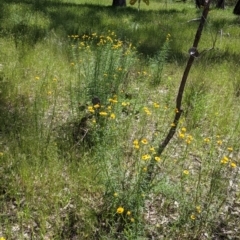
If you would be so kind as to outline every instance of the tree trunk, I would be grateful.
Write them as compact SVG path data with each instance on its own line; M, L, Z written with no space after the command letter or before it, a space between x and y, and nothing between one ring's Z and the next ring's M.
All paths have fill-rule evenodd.
M239 15L240 15L240 0L238 0L238 1L233 11L234 14Z
M197 8L202 8L200 7L205 6L205 0L195 0L195 3Z
M216 4L216 8L219 8L224 9L225 7L225 0L218 0Z
M119 6L126 6L126 0L113 0L112 6L116 7Z

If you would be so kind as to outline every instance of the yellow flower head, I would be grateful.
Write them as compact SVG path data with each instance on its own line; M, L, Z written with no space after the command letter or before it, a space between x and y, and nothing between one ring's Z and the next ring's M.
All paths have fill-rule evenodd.
M128 102L122 102L122 106L127 106L131 104Z
M197 217L193 214L189 217L193 220L197 219L195 218Z
M180 132L178 136L179 138L184 139L185 138L185 134L181 132Z
M193 139L193 137L191 135L187 135L186 142L188 144L190 144Z
M139 142L136 138L133 142L134 145L138 145L139 143Z
M141 143L144 144L148 144L148 140L145 138L141 140Z
M145 172L147 172L147 167L144 167L143 170Z
M157 156L154 158L158 163L160 161L161 159L161 158Z
M152 157L148 154L146 154L142 156L142 160L148 160Z
M159 104L154 102L153 105L155 108L159 108L161 106Z
M221 161L222 164L227 164L229 161L228 157L224 156Z
M96 112L95 111L93 107L92 106L88 106L88 111L92 113Z
M97 104L93 106L95 109L100 108L100 104Z
M117 103L118 102L117 99L113 99L111 98L110 97L109 102L113 103Z
M231 152L232 150L233 152L233 148L232 147L228 147L227 150Z
M184 133L186 132L186 128L184 126L182 129L181 127L181 132Z
M207 143L211 142L210 141L210 139L208 138L204 138L204 142Z
M146 107L145 106L144 110L147 115L151 115L151 111Z
M185 175L189 175L189 171L188 170L184 170L183 173Z
M131 215L131 211L127 211L126 215L130 216Z
M196 211L199 213L201 213L201 206L196 206Z
M237 163L231 162L230 166L233 168L236 168L237 165L235 164Z
M113 112L110 116L111 119L115 119L116 117L114 113Z
M113 195L115 197L119 196L117 195L119 194L115 192Z
M124 208L122 207L118 207L117 209L117 213L120 214L122 214L124 212Z
M99 112L99 115L102 116L107 116L109 114L106 112Z

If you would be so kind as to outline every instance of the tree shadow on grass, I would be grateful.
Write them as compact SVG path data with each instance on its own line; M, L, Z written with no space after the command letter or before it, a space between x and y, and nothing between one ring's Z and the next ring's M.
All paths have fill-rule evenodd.
M4 4L10 5L19 4L32 11L41 12L51 22L44 30L37 25L30 25L26 20L22 20L15 22L14 26L7 27L7 31L14 35L16 42L23 41L28 42L33 45L42 40L46 35L48 31L53 29L63 37L67 37L67 35L76 34L80 35L96 32L100 33L105 32L109 29L116 32L115 33L123 40L133 41L133 44L138 45L138 50L147 55L151 55L160 49L167 33L173 31L170 25L165 30L162 26L158 27L157 25L153 28L149 26L145 23L151 22L153 14L157 13L159 17L166 14L172 14L176 17L182 11L172 10L165 10L155 11L151 10L138 12L137 9L131 7L121 8L114 8L110 6L87 4L64 3L52 0L38 1L33 2L28 0L18 1L20 0L4 0ZM130 23L123 22L124 17L130 18ZM142 38L145 40L141 44L138 40ZM11 18L11 14L9 17L5 13L5 18ZM136 29L136 25L140 26L140 28ZM149 48L147 45L149 42Z
M32 46L46 37L50 30L54 30L61 37L66 37L73 34L77 35L92 34L94 31L100 34L109 30L114 31L121 40L132 42L137 48L137 50L145 56L151 56L161 49L168 33L174 35L177 39L182 33L178 31L177 23L186 21L184 17L187 10L164 9L158 10L139 11L135 8L129 7L125 7L115 8L110 6L110 1L108 6L88 4L65 3L55 0L38 0L34 1L26 0L3 0L2 4L9 5L20 4L31 11L42 14L45 18L49 20L49 24L44 28L36 24L32 25L28 22L23 20L16 23L6 30L14 36L16 44L24 42ZM170 45L171 50L174 54L169 56L169 61L177 61L181 64L185 58L179 47L180 46L173 42ZM212 28L217 30L224 25L236 24L236 20L223 19L221 20L217 19L212 21ZM185 28L192 28L194 33L197 24L187 24ZM198 11L192 10L198 17L202 14ZM12 16L6 16L3 11L2 16L10 18ZM173 18L174 21L166 21L166 19ZM175 25L170 23L176 23Z
M44 39L50 30L54 30L58 36L65 38L69 35L79 35L80 37L85 34L91 35L94 31L99 34L105 33L109 30L114 31L121 40L132 42L137 48L138 52L146 56L152 56L158 52L161 48L166 39L166 35L169 33L176 36L176 38L182 34L177 31L177 27L168 23L164 22L164 18L170 18L174 19L173 24L179 22L183 21L186 10L165 9L157 10L139 11L135 8L130 7L116 8L110 6L88 4L65 3L55 0L38 0L34 1L28 0L3 0L2 5L9 5L20 4L26 8L33 12L40 13L50 22L45 28L37 24L31 24L25 19L17 21L5 30L11 33L14 37L16 45L20 43L27 43L31 46ZM169 56L168 61L179 61L180 65L186 59L184 54L176 41L172 41L170 47L172 54ZM238 24L234 21L226 19L217 19L212 21L212 31L218 30L223 24ZM187 24L185 28L192 28L193 32L196 28L196 24ZM11 18L11 16L4 14L4 10L1 10L3 14L4 18ZM200 16L201 12L193 10L196 14ZM0 23L0 29L2 28Z

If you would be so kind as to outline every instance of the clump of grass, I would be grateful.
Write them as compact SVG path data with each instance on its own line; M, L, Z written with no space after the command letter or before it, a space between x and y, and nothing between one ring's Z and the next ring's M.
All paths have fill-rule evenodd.
M97 33L93 33L89 36L84 34L83 36L69 36L75 41L72 45L74 62L70 63L76 68L79 81L79 86L76 86L76 91L84 82L85 94L85 98L91 99L95 97L99 98L103 104L106 103L107 98L111 95L118 92L120 88L126 86L128 83L127 75L135 62L135 52L131 50L133 44L128 44L117 38L116 34L112 31L108 30L108 35L104 36L103 34L97 35Z

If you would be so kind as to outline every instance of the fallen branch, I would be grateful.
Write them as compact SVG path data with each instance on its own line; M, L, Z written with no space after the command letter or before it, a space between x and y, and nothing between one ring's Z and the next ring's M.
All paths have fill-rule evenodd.
M159 144L157 152L157 155L160 156L173 137L176 131L179 121L180 118L183 112L182 105L182 100L185 87L188 76L193 63L195 58L199 56L198 50L197 49L201 36L203 28L209 12L209 8L211 0L207 0L205 5L204 8L199 26L195 35L195 39L194 40L193 45L189 50L189 55L190 55L185 69L182 78L179 88L176 100L176 107L175 116L168 133L163 142ZM154 160L152 160L148 168L148 177L147 182L151 182L153 178L154 168Z

